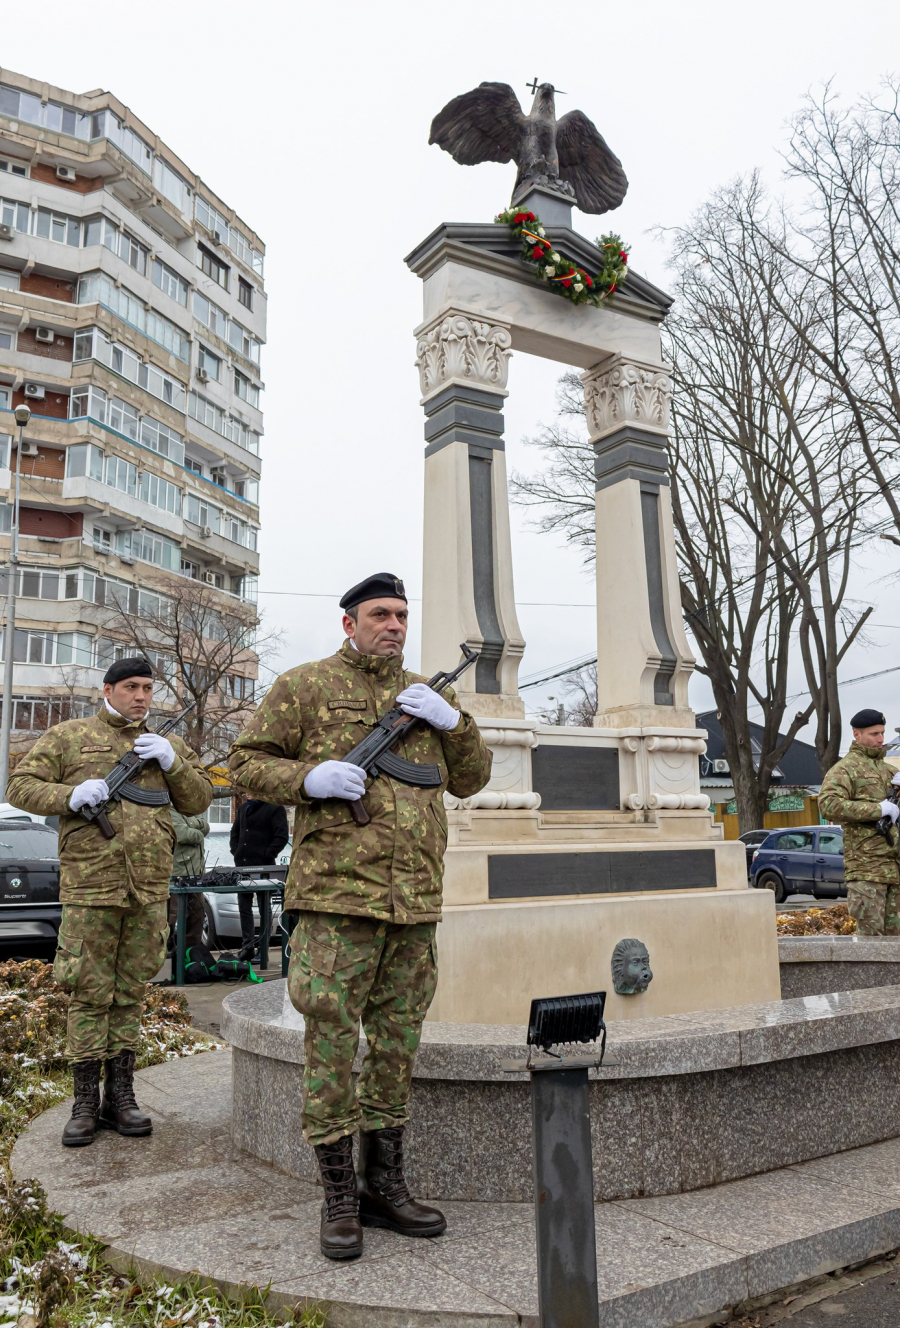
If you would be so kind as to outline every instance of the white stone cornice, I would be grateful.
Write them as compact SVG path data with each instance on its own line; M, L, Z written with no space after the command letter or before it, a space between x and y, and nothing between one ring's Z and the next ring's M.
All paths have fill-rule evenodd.
M646 431L667 435L669 429L672 388L668 366L632 360L617 354L583 374L585 406L591 442L595 443L628 424Z
M416 357L423 403L454 382L506 395L511 339L509 325L481 320L451 309L418 335Z

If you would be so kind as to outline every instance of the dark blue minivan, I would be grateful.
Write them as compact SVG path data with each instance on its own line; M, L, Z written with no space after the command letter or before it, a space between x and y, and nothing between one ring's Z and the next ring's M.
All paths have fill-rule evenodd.
M774 890L777 904L793 893L811 894L818 898L844 898L847 892L844 880L843 831L839 825L781 828L771 832L754 853L750 870L750 886Z

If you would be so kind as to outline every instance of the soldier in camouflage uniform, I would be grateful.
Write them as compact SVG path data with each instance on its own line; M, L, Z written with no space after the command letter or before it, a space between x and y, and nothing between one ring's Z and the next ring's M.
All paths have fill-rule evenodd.
M104 778L122 756L133 750L150 762L135 780L142 789L166 790L176 810L190 816L204 812L212 800L212 783L191 749L180 738L167 739L149 731L145 723L152 696L152 672L145 659L131 658L115 662L104 677L104 705L93 717L62 722L38 739L8 782L8 796L13 804L36 814L59 815L60 897L63 909L53 976L70 994L67 1030L67 1055L73 1066L76 1099L62 1138L66 1147L91 1144L98 1126L129 1135L147 1135L153 1130L150 1118L138 1110L134 1095L133 1073L146 985L163 963L166 953L168 888L176 839L168 805L144 806L125 800L109 804L108 817L117 834L106 840L97 824L85 821L79 808L99 805L109 794ZM99 1088L103 1060L107 1067L102 1105Z
M402 582L386 572L366 579L343 597L345 643L335 655L285 672L275 683L232 748L229 764L235 782L265 801L296 806L292 859L285 891L285 909L298 910L288 981L290 999L306 1020L303 1131L318 1155L324 1190L321 1247L328 1258L355 1258L362 1252L362 1224L384 1226L410 1236L438 1235L447 1225L441 1212L411 1200L402 1171L402 1137L415 1053L437 980L435 932L441 913L443 858L448 837L443 792L466 798L481 789L489 779L491 759L473 719L461 711L451 690L439 695L403 667L402 651L407 629L407 602ZM364 771L340 761L396 703L422 720L398 746L398 756L438 765L443 778L438 788L413 787L380 774L366 789ZM351 1073L362 1020L369 1050L354 1092ZM348 803L364 796L371 823L356 827ZM360 1131L359 1178L353 1171L352 1137Z
M848 890L848 909L857 922L858 935L900 935L900 864L898 860L897 829L892 829L887 840L876 831L876 823L882 815L888 815L896 827L898 807L889 798L893 784L900 784L900 775L884 761L885 717L875 710L862 710L852 718L853 741L846 756L835 764L826 774L819 795L819 809L826 817L844 827L844 869Z

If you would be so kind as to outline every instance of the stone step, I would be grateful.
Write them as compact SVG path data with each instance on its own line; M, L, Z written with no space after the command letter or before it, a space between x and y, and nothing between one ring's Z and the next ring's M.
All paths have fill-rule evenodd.
M107 1245L110 1262L124 1270L130 1265L171 1278L197 1270L228 1290L270 1284L273 1305L329 1301L329 1328L538 1328L533 1220L530 1204L447 1203L448 1232L437 1240L411 1241L387 1232L367 1230L365 1256L351 1265L330 1264L318 1250L319 1191L235 1149L230 1136L231 1052L222 1051L167 1063L138 1074L138 1099L156 1120L152 1137L132 1140L103 1132L90 1149L64 1150L58 1140L69 1109L66 1103L40 1116L19 1139L11 1160L16 1177L37 1177L70 1228L93 1235ZM900 1138L686 1194L609 1202L596 1206L601 1328L676 1328L741 1302L900 1247ZM827 1129L827 1122L809 1122L809 1129Z

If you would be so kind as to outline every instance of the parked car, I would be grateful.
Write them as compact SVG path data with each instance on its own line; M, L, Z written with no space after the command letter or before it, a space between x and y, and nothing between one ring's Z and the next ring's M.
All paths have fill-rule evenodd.
M845 897L847 892L844 879L843 832L841 826L828 825L785 828L770 832L762 844L754 851L750 877L750 886L773 889L777 903L783 902L787 895L795 893L811 894L820 899Z
M12 945L16 952L54 952L60 924L58 837L55 829L38 821L30 820L24 812L21 818L0 817L0 943L7 952Z
M237 894L206 893L204 897L204 910L206 917L204 932L204 941L213 948L237 947L241 940L241 933ZM235 867L230 848L231 825L217 824L212 826L205 840L205 862L207 871L217 867ZM281 903L277 896L272 896L272 924L271 935L275 937L281 912ZM290 841L277 859L279 864L286 864L290 861ZM253 908L254 924L258 932L259 922L259 909L254 895Z
M745 844L746 852L747 869L749 874L755 851L769 836L771 832L765 829L758 829L745 832L745 833L739 836L740 841Z

